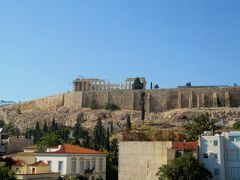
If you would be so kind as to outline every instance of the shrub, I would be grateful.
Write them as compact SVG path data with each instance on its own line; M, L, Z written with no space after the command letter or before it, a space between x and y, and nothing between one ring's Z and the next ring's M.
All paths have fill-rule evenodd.
M112 111L120 109L119 108L116 104L112 103L107 103L104 108L108 110L112 110Z
M97 100L93 100L90 105L90 108L93 109L98 109L99 107L99 106L96 101Z

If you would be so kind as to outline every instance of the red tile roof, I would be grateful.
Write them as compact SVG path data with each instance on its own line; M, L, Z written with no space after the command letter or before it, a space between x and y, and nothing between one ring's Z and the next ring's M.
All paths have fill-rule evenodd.
M197 150L198 146L198 142L174 142L172 146L172 149L177 150L183 151L184 150L189 151L193 151Z
M79 146L68 144L65 144L61 145L60 149L54 152L48 152L46 153L57 154L106 154L99 151L91 150L92 149L83 148Z
M16 160L14 164L12 165L17 166L22 166L26 164L25 161L21 160Z
M39 162L36 162L32 164L28 165L31 166L48 166L48 164L47 164L42 161L37 161Z

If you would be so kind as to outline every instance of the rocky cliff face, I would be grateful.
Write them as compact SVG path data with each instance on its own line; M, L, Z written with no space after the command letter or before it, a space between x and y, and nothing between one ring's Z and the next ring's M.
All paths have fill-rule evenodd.
M119 131L125 129L127 116L130 115L132 124L134 128L145 129L150 127L154 128L163 129L177 129L181 128L183 124L190 120L193 116L207 112L207 113L211 114L213 118L223 118L224 120L225 126L231 126L233 122L240 118L240 108L217 108L185 109L178 109L160 113L147 113L146 118L144 122L141 121L141 111L125 110L112 111L101 109L103 110L94 110L87 108L76 108L68 106L64 106L61 102L62 96L54 96L37 100L9 106L0 108L0 115L2 115L7 124L12 120L20 130L24 132L26 128L33 128L38 120L42 124L46 121L50 124L53 118L55 119L57 123L66 126L74 126L77 119L81 121L82 126L90 130L94 127L98 118L100 117L105 127L110 126L110 123L113 122L114 131Z

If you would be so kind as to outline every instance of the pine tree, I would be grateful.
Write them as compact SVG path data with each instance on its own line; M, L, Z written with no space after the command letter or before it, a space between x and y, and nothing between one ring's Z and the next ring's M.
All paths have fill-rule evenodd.
M81 126L78 120L75 124L73 131L74 143L79 145L80 143L79 139L80 137Z
M51 124L51 129L50 127L51 132L54 132L58 130L58 127L57 122L56 124L54 117Z
M107 128L107 132L105 140L105 149L108 151L110 151L110 148L109 135L110 137L109 132L109 128Z
M113 133L114 130L113 125L113 121L111 121L110 128L110 133Z
M145 118L145 92L142 92L141 95L141 103L140 101L141 109L141 120L143 121Z
M139 77L137 77L136 79L135 77L134 83L132 85L132 89L136 90L141 89L145 88L144 87L144 84L141 82Z
M157 84L155 84L154 89L159 89L159 85Z
M127 125L127 130L131 130L131 124L130 115L128 115L127 120L127 124L126 127Z
M94 148L97 150L98 150L104 146L105 142L105 133L106 135L104 127L102 125L101 119L99 118L96 125L95 125L93 133Z
M43 130L42 129L43 133L47 133L48 132L48 128L46 120L44 123Z
M36 141L40 140L41 136L42 138L42 133L40 127L39 122L37 122L35 128L34 138L34 142L38 142Z

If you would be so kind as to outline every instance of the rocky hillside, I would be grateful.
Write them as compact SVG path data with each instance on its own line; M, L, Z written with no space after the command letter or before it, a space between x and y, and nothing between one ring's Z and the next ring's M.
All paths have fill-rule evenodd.
M44 100L38 100L34 101L28 102L22 104L18 104L0 108L0 114L4 119L7 123L13 121L18 128L23 132L24 132L26 128L33 128L38 120L42 125L46 121L50 124L53 118L57 121L56 122L65 126L73 126L78 118L82 122L82 126L88 129L92 130L99 116L106 128L112 121L113 123L114 131L119 131L125 129L127 116L130 115L132 124L134 128L139 129L146 129L151 127L161 129L177 129L181 128L183 124L190 120L193 116L207 112L215 118L224 118L225 126L231 126L233 122L240 118L240 108L214 108L208 109L204 108L198 109L178 109L165 112L161 113L147 113L144 123L141 120L141 112L137 111L127 110L123 110L111 111L103 109L99 110L94 110L87 108L76 108L65 106L58 104L44 106ZM39 103L42 106L38 106Z

